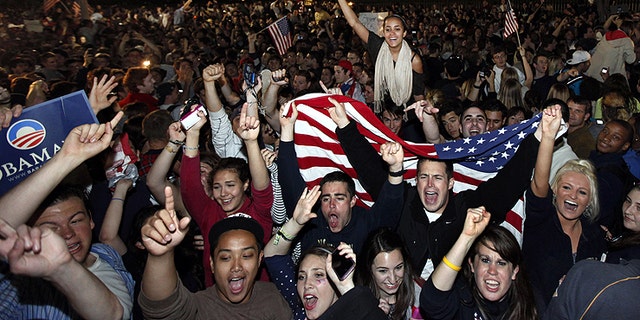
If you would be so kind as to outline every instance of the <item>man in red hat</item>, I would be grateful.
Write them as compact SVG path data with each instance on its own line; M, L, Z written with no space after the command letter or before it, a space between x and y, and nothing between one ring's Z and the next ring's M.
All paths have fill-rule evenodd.
M363 93L362 87L353 77L353 70L352 65L349 61L345 60L340 60L337 65L334 65L334 69L335 73L334 76L336 80L336 86L339 87L344 95L360 101L365 103L365 99Z

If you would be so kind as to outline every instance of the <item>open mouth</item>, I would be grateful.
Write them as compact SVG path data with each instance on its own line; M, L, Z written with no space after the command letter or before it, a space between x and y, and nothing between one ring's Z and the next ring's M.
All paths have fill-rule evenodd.
M305 310L313 310L316 306L318 299L316 296L309 294L303 296L303 302Z
M243 290L244 278L232 278L229 282L229 287L232 294L238 294Z
M429 204L433 204L437 201L438 195L436 192L432 191L429 191L425 192L425 202L427 202Z
M572 201L566 200L564 202L564 208L570 211L576 211L578 207L578 204Z
M81 246L80 243L74 243L67 245L67 246L69 253L73 255L79 251Z
M488 291L493 292L497 292L500 286L500 284L498 281L492 280L485 280L485 284Z
M331 228L337 228L339 224L339 219L337 215L335 214L330 214L329 217L329 224Z

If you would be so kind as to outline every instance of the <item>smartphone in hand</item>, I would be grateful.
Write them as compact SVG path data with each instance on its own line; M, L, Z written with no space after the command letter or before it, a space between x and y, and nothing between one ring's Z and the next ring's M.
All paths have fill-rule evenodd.
M342 255L340 255L340 251L336 248L332 253L332 267L336 273L340 281L344 280L353 272L355 267L355 263L353 260Z

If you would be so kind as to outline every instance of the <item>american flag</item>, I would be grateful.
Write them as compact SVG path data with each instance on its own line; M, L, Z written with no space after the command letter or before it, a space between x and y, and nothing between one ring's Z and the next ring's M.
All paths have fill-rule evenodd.
M504 38L506 38L518 30L518 22L517 22L515 14L512 8L511 7L507 13L506 12L505 23L504 34Z
M374 203L357 179L357 175L345 155L335 133L336 126L328 114L328 108L333 106L328 100L329 96L340 102L344 103L348 116L357 122L359 130L378 152L381 144L391 141L397 141L403 146L405 155L404 167L408 170L404 177L411 182L415 180L418 157L425 157L458 160L454 167L454 193L476 188L478 184L494 176L514 155L521 141L529 134L536 130L540 117L535 117L530 120L471 138L438 144L415 143L402 140L381 123L368 106L356 100L341 95L309 94L295 100L299 114L296 123L294 141L301 173L308 186L317 185L326 174L339 169L354 177L359 205L370 206ZM507 215L504 226L521 239L524 208L522 198ZM290 103L284 107L285 114L290 115Z
M44 0L43 7L43 9L45 13L52 9L60 0Z
M72 10L74 14L75 17L81 17L82 10L81 4L78 2L83 0L81 0L77 1L74 1L72 5ZM94 13L94 9L87 3L86 2L87 9L87 13L90 15Z
M277 50L280 55L285 55L286 51L292 46L292 42L290 30L288 21L286 17L283 17L272 24L267 28L272 38Z

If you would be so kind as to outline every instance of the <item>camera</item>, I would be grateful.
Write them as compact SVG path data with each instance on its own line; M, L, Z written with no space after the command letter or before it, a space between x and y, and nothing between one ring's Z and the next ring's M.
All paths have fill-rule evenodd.
M609 69L608 67L604 67L601 69L601 73L606 74L607 74Z
M256 72L255 74L254 68L251 64L247 63L243 65L243 76L244 80L248 87L254 87L257 83Z

